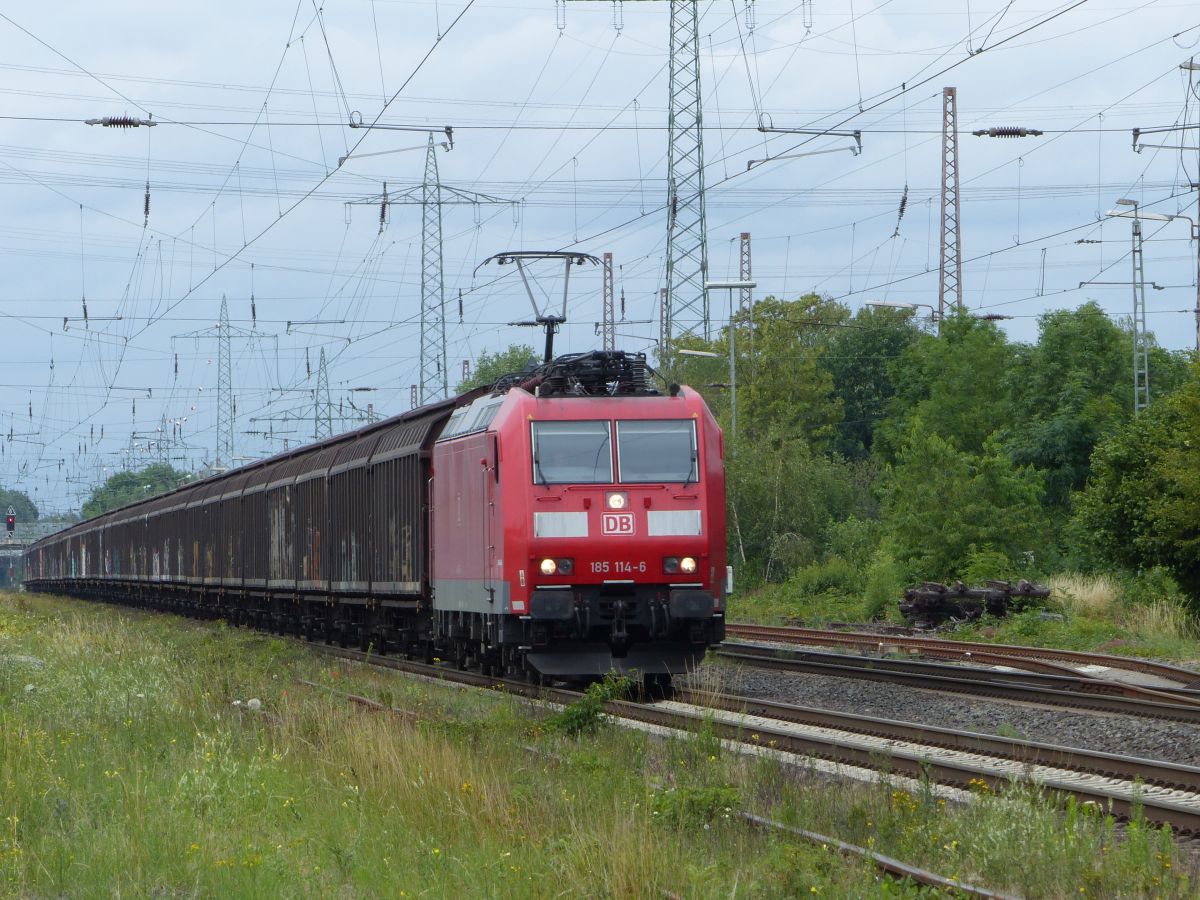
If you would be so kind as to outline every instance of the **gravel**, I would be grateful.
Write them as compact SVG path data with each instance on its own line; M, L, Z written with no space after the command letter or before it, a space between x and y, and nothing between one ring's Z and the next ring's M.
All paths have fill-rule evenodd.
M1200 726L1113 714L1070 711L993 699L971 698L890 684L820 675L717 665L706 665L697 678L701 684L711 687L714 681L729 693L792 704L903 721L1116 754L1200 766Z

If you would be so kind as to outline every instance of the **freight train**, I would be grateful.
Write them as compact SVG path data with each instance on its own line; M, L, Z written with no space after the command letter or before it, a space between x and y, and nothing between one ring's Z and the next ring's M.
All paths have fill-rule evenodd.
M698 393L674 384L657 389L642 354L608 351L566 356L494 384L102 514L35 543L26 552L26 585L32 590L162 609L348 645L446 660L494 674L524 673L541 681L624 671L661 684L690 666L724 636L724 611L733 576L726 566L723 434Z

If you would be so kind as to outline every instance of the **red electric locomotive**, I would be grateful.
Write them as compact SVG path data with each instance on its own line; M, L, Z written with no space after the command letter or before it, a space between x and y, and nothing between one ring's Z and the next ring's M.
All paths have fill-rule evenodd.
M469 644L460 648L490 667L527 665L547 676L590 675L616 670L662 677L684 669L724 636L724 601L729 588L725 554L725 519L722 433L700 395L675 385L664 395L648 384L644 357L620 353L594 353L560 359L526 382L477 399L455 411L433 448L432 591L439 636Z

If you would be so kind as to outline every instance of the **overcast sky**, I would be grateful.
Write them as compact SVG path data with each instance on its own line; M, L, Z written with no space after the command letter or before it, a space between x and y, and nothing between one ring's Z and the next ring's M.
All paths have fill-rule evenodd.
M541 336L505 325L531 313L514 274L478 264L499 250L575 248L614 255L628 323L619 328L626 349L652 350L657 293L664 280L668 5L664 2L446 2L375 0L182 4L117 1L14 5L0 17L0 185L4 198L3 242L0 484L28 491L46 511L76 508L94 484L124 464L158 457L151 444L165 419L172 464L189 470L214 457L217 345L211 335L223 295L241 336L234 340L237 456L252 459L310 439L319 354L326 352L333 404L390 414L406 410L418 372L421 206L393 203L381 231L379 204L349 202L411 191L424 176L426 133L347 127L348 121L454 129L454 149L436 154L442 183L501 202L445 206L443 222L450 385L461 377L463 359ZM973 311L1014 316L1004 326L1015 340L1035 340L1038 314L1095 299L1116 318L1131 308L1130 222L1103 219L1119 197L1134 198L1156 213L1196 215L1196 153L1133 147L1131 129L1197 123L1198 104L1180 67L1198 50L1200 16L1194 3L1104 0L1076 3L880 0L735 3L700 3L710 278L736 277L738 233L751 232L758 294L792 297L812 289L857 307L867 300L937 303L941 90L958 87L965 300ZM1147 222L1146 269L1150 328L1171 349L1194 346L1195 250L1185 221ZM575 270L562 352L598 345L600 272ZM851 155L849 138L759 134L760 120L778 127L862 129L862 154ZM1043 137L1007 140L972 137L971 130L1007 124L1043 129ZM159 125L120 130L82 124L89 117L151 117ZM1145 143L1197 145L1196 129L1144 138ZM540 285L550 296L561 290L558 270L545 270Z

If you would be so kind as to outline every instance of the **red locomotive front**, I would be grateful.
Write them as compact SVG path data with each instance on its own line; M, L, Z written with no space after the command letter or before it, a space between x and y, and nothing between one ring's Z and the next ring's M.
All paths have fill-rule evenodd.
M727 591L722 435L701 397L690 389L674 387L665 395L645 385L641 357L596 353L557 363L564 371L474 402L448 424L434 450L433 529L434 605L443 637L456 632L489 664L528 665L547 676L600 674L613 670L659 675L683 671L724 635L724 602Z

